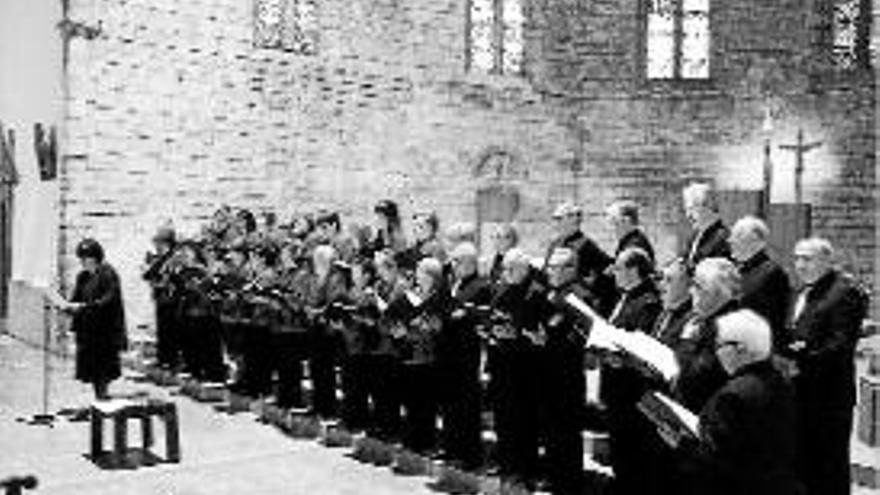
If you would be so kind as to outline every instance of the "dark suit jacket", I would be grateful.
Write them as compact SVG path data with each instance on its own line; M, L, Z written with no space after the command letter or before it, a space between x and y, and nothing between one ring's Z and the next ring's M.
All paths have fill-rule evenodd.
M480 340L475 328L478 322L473 306L487 306L491 303L493 294L492 287L488 280L473 273L454 287L456 291L452 297L449 317L442 334L438 336L438 363L445 378L456 382L477 380L480 357Z
M788 276L782 267L774 260L769 257L765 251L761 251L741 265L740 270L742 282L741 307L753 310L765 318L770 324L773 334L773 348L777 351L786 347L789 341L786 322L792 291Z
M652 331L652 335L666 345L674 349L677 346L684 326L692 316L692 301L688 299L683 303L672 309L664 309L657 318L656 323Z
M620 308L613 316L609 323L615 326L630 331L640 330L647 333L652 329L656 320L662 309L658 290L652 281L646 281L631 290L623 293L619 302Z
M646 252L652 262L655 260L655 254L653 248L649 239L641 229L636 228L619 239L615 253L615 257L619 255L624 249L632 247L635 248L640 248Z
M793 386L769 360L751 364L737 371L723 387L714 393L700 413L699 443L696 449L697 459L689 473L692 482L686 485L699 490L685 490L694 493L729 495L795 495L797 486L794 472L795 464L795 436L796 414Z
M593 294L598 312L604 316L609 315L618 295L613 278L605 274L606 269L615 261L593 241L582 232L578 231L564 239L557 239L550 244L545 259L545 266L554 249L561 247L572 249L577 254L578 262L578 272L589 292Z
M693 233L686 244L686 250L683 254L687 266L692 270L703 259L714 257L730 258L730 246L728 241L730 234L728 229L720 219L702 231L702 235L698 232ZM696 242L696 248L693 247Z
M613 316L609 323L617 327L629 331L640 331L649 333L653 327L662 307L656 286L651 281L646 281L622 295L622 300L618 303L620 308ZM604 402L632 405L641 397L647 382L636 368L628 366L611 366L603 365L601 369L602 373L602 380L600 384L600 396Z
M795 340L806 341L806 349L794 355L800 372L795 380L800 403L812 410L837 411L850 411L855 402L855 375L854 352L867 309L866 299L851 277L833 270L815 282L809 290L804 308L797 320L792 322L792 333Z

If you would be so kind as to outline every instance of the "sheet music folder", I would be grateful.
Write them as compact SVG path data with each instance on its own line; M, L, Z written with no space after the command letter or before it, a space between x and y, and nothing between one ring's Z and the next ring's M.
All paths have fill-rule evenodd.
M70 303L65 299L54 290L50 288L46 288L43 290L43 294L50 304L52 306L56 308L64 308Z
M699 438L699 417L679 403L659 392L654 391L645 393L637 404L638 409L657 427L663 437L668 440L666 435L670 435L676 439L675 443L682 438L687 437L695 440Z
M587 341L587 347L616 351L621 351L631 356L651 370L657 373L667 381L671 381L679 372L678 362L674 351L656 339L640 331L629 332L615 327L597 313L582 300L570 293L565 299L567 303L592 321L592 325L589 337Z

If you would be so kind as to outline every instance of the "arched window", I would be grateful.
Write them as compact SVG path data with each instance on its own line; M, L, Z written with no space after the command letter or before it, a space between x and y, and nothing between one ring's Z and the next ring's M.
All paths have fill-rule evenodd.
M839 69L846 70L870 66L869 37L869 20L870 14L867 10L871 3L864 0L833 0L831 11L831 52L835 67Z
M648 79L708 79L710 64L710 0L647 0L646 39L646 71Z
M317 16L315 0L254 0L254 45L259 48L276 49L301 54L316 54L318 33Z
M468 70L490 73L513 74L522 73L523 63L523 30L525 17L521 0L469 0L467 23L467 50L466 57Z

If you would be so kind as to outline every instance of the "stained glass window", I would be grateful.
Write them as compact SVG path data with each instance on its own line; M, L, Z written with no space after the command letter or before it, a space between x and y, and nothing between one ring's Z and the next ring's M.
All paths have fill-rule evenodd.
M651 0L647 20L647 74L650 79L666 79L675 77L675 6L673 0Z
M468 60L469 68L476 71L511 74L522 72L524 47L523 32L525 17L520 0L470 0L469 7Z
M315 54L318 34L317 16L315 0L255 0L255 18L254 41L255 45L261 48L276 49L302 54Z
M648 79L707 79L709 75L710 39L709 0L649 0L648 5L646 29L646 71Z
M859 25L861 12L860 5L861 0L839 0L834 4L833 17L833 46L832 51L836 67L844 69L854 68L858 62Z
M502 40L502 73L518 73L522 71L523 53L523 37L524 15L522 9L521 0L504 0L502 11L502 27L503 31Z
M495 60L495 36L494 29L495 21L494 10L495 0L472 0L470 8L470 65L472 69L488 72L494 70Z

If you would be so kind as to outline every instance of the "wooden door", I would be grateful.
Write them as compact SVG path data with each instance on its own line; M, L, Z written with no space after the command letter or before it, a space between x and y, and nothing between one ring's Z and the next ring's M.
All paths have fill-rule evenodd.
M491 246L490 237L497 227L501 224L511 222L515 219L520 207L520 196L517 188L496 184L477 190L476 212L477 222L477 242L480 249Z

